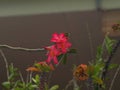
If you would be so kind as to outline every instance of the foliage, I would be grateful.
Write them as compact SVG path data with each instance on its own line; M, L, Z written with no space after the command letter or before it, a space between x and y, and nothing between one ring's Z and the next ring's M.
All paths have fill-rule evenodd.
M4 55L3 56L4 60L6 64L7 74L7 81L6 81L2 83L3 89L4 90L57 90L59 89L59 85L54 85L50 87L50 81L51 73L54 72L54 71L60 63L65 64L67 63L67 59L68 55L73 53L77 53L76 49L71 49L71 45L72 45L68 40L68 39L70 35L69 33L63 33L57 34L59 33L55 33L52 35L51 42L53 42L53 45L47 46L43 49L40 50L46 50L47 54L46 53L47 58L46 61L37 62L32 65L32 66L27 68L26 70L28 74L28 77L25 81L24 79L22 76L22 75L18 69L19 68L14 67L13 64L11 64L9 65ZM79 85L78 83L79 81L86 84L84 84L88 89L89 90L96 90L105 89L106 85L105 84L105 79L102 78L104 73L108 70L106 69L110 70L118 66L117 64L110 64L105 62L110 62L109 58L107 61L108 56L110 56L113 51L114 48L113 48L116 42L116 41L112 39L107 35L106 35L104 40L102 44L98 46L95 59L89 62L87 66L87 64L73 65L73 77L70 81L66 86L64 90L68 90L71 85L73 86L73 90L82 90L82 85ZM27 50L29 49L25 49L23 50ZM106 67L107 65L108 67L108 68Z

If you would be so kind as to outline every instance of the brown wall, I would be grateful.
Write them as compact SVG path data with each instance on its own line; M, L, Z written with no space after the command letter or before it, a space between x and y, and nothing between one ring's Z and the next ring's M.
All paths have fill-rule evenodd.
M87 61L93 59L93 58L95 54L96 46L102 42L103 38L103 34L101 30L101 22L102 14L101 12L91 11L88 11L84 12L76 12L60 13L48 14L36 15L26 16L6 17L0 17L0 44L7 44L13 46L32 48L40 48L51 44L50 40L52 33L56 32L60 33L61 32L67 32L71 33L70 41L71 41L73 45L72 46L73 48L77 48L78 52L78 54L69 56L67 65L62 65L53 73L52 84L58 84L63 88L68 82L72 77L72 64L88 63L87 62ZM40 61L45 60L45 53L39 52L32 52L32 53L7 49L3 49L4 52L9 62L13 62L15 66L17 66L24 73L23 75L25 76L25 71L23 71L35 61ZM5 65L3 61L1 55L0 58L0 67L1 65L0 74L0 82L5 80L6 76L5 75L6 71L5 70ZM89 37L88 32L90 32L93 46L93 55L91 54L90 47Z

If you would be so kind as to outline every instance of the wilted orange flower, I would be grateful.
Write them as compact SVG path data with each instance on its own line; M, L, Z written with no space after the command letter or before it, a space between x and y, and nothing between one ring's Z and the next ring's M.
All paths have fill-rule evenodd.
M80 64L75 70L73 74L76 79L79 80L84 80L88 79L87 69L87 65L83 64Z
M38 72L40 71L38 68L34 67L29 67L25 70L27 71Z
M40 61L42 62L37 63L45 67L49 67L51 69L49 70L54 70L55 69L53 65L52 64L48 64L44 61Z

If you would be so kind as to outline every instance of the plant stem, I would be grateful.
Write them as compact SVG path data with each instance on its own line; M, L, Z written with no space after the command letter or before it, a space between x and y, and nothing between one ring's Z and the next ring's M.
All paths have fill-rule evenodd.
M74 76L73 81L73 86L74 84L73 90L79 90L80 89Z
M115 48L114 46L113 50L109 56L107 61L105 63L104 72L103 70L102 76L102 80L104 80L106 76L106 74L108 70L108 68L112 58L116 52L120 44L120 40L118 40L118 43L117 41Z
M91 54L90 52L91 56L92 61L94 57L93 58L94 52L93 51L94 49L93 48L92 37L91 33L89 29L88 22L86 25L88 36L88 38L90 46L90 50Z
M30 52L34 52L46 50L43 48L39 48L33 49L20 47L14 47L7 45L0 45L0 48L6 48L14 50L26 51Z
M118 74L120 70L120 64L119 67L118 67L114 76L110 85L109 90L112 90L113 85Z
M31 70L30 75L30 84L32 81L32 74L33 72Z
M59 61L57 65L56 63L56 67L58 67L61 62L62 62L63 58L65 55L64 53L63 55Z
M29 72L27 72L26 81L27 84L29 81Z
M7 78L9 82L9 75L8 64L7 60L5 56L5 55L1 49L0 48L0 52L2 56L5 63L7 74Z
M21 73L20 71L19 74L22 82L25 83L25 82Z
M70 87L68 86L71 86L73 82L73 78L72 81L71 79L67 85L66 84L65 90L66 90Z

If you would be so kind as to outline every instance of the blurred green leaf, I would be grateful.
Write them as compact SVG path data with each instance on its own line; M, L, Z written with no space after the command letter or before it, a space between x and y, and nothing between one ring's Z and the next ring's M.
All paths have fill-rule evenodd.
M64 55L62 59L62 63L65 64L66 64L67 60L67 53L65 54Z
M97 49L96 59L97 61L101 59L102 57L103 51L102 46L98 46Z
M68 37L70 36L70 33L65 33L65 36Z
M110 64L108 68L110 70L118 67L118 64Z
M53 86L48 90L58 90L59 89L59 85L55 85Z
M70 53L77 53L77 50L75 49L71 49L67 52Z
M9 89L10 89L11 84L10 83L8 80L7 82L3 82L2 84L4 88Z
M107 35L105 38L105 45L107 50L109 54L111 53L113 48L113 44L115 43L115 40L110 39Z
M91 77L93 78L94 83L101 85L103 85L103 83L102 79L96 76Z
M59 62L62 58L64 54L62 54L57 57Z

